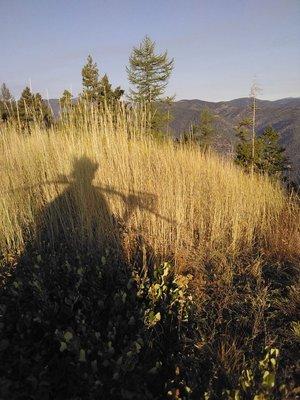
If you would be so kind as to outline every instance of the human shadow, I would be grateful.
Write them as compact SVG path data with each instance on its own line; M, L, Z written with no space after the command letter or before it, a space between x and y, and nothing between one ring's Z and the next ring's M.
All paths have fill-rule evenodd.
M74 250L100 252L108 251L116 253L121 251L120 235L118 222L111 212L107 200L102 191L95 187L92 183L99 165L86 157L82 157L74 160L73 166L73 170L69 178L65 177L61 177L56 183L67 185L67 187L58 197L47 205L39 214L36 220L35 239L33 243L42 247L42 249L49 248L53 250L60 248L63 243L67 251Z
M99 164L84 156L74 160L72 172L69 176L61 175L55 181L47 181L35 185L16 188L12 192L33 190L46 185L67 186L60 195L40 210L35 218L34 233L27 241L23 256L35 249L44 252L55 251L64 247L66 251L83 251L97 253L108 253L121 259L124 254L122 243L122 232L127 229L133 214L136 209L148 212L172 225L176 224L176 222L160 214L157 210L157 195L145 192L133 191L126 193L107 185L95 186L93 183ZM118 197L123 203L123 215L116 217L111 211L107 199L109 197ZM147 248L151 247L144 241L142 233L135 231L131 225L131 230L138 243L137 248L143 241Z
M123 399L133 391L137 392L137 398L142 399L147 391L159 392L165 382L146 372L156 364L161 347L147 345L148 336L152 334L145 325L144 316L149 307L148 290L143 288L150 278L149 289L153 278L151 274L137 278L141 265L132 266L125 260L122 243L122 229L129 221L136 207L149 211L163 218L155 209L156 197L145 193L133 193L125 194L113 188L105 186L97 187L92 184L99 165L86 157L82 157L74 161L72 174L68 177L60 177L55 183L67 186L58 197L41 210L36 219L35 237L26 245L23 253L14 268L8 268L0 294L0 399L92 399L96 398ZM107 195L120 197L124 203L124 212L120 221L113 215L106 199Z

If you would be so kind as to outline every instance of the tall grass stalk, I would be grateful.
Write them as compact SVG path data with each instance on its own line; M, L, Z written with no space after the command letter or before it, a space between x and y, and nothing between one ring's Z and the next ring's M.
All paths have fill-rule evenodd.
M49 130L43 128L36 124L32 125L29 133L20 132L18 124L0 124L0 251L5 254L23 250L24 243L35 235L36 218L40 211L66 190L72 181L73 160L84 156L100 164L92 184L100 190L109 187L111 192L104 192L112 214L121 221L126 217L123 239L129 249L136 234L141 235L153 250L166 258L173 258L176 264L181 267L191 263L198 263L218 257L236 256L246 251L250 252L259 246L270 253L280 253L289 258L299 254L299 209L278 184L270 182L266 177L246 175L229 160L210 152L204 155L197 146L176 144L172 140L160 141L151 139L146 130L146 116L136 111L121 107L116 114L106 110L100 114L86 109L79 115L71 114ZM88 225L80 231L69 235L67 240L79 240L78 235L89 235L90 222L98 212L87 207L83 192L77 194L80 207L80 220ZM69 217L58 208L57 213L61 221ZM103 226L103 230L112 228Z

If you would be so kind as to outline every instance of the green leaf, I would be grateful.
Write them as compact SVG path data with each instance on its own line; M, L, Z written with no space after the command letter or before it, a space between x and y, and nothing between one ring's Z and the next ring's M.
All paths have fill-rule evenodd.
M275 384L275 373L267 371L265 371L263 375L263 386L267 387L268 388L273 388Z
M67 348L67 344L64 342L60 342L60 352L62 352L66 350Z
M13 284L16 289L20 286L18 281L14 281Z
M65 342L69 342L73 337L73 334L69 331L66 331L64 334L64 339L67 341Z
M277 366L276 365L276 359L272 358L271 357L270 361L273 367Z
M192 391L190 387L186 386L184 387L186 388L184 388L187 394L188 392L188 394L192 393Z
M86 362L86 353L84 349L80 349L79 356L79 362Z
M155 322L157 322L161 320L161 315L159 311L158 313L156 313L154 318Z

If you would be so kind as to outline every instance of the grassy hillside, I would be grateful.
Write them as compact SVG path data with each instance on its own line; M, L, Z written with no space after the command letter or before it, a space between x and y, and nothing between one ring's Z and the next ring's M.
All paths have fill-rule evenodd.
M89 234L90 220L98 211L93 209L97 204L86 207L85 200L91 185L103 196L111 213L123 221L129 231L138 231L146 237L151 247L165 257L172 256L177 264L179 255L185 258L192 250L200 258L214 257L215 253L237 254L246 247L250 251L258 242L267 247L282 223L282 214L289 211L287 198L280 188L259 175L251 178L235 167L231 162L212 153L204 156L197 147L177 146L171 142L159 142L140 136L127 138L136 127L127 126L121 118L118 129L112 128L109 119L100 122L92 121L81 126L63 126L50 133L36 127L30 135L16 134L14 127L5 129L1 136L1 218L3 222L1 228L1 247L10 251L22 247L26 235L34 234L35 221L39 211L71 188L78 188L76 201L80 212L80 220L87 224L79 234ZM284 238L291 244L291 252L294 247L295 233L288 224L296 225L294 219L285 219L289 236ZM92 182L84 178L90 163L97 164ZM56 209L51 223L62 217L58 214L63 211L63 219L71 218L67 211ZM78 240L78 231L74 235Z
M173 118L170 125L175 136L179 136L188 129L191 123L199 122L199 115L201 110L207 107L211 110L215 117L215 121L214 125L216 130L215 147L223 154L231 154L236 140L236 135L235 128L240 121L251 113L250 98L241 98L229 101L215 102L211 102L199 100L182 100L174 102L171 109ZM259 135L268 126L273 126L278 132L280 136L280 142L286 149L286 153L291 163L291 177L294 181L299 182L300 176L300 98L287 98L274 101L258 100L257 121L257 130ZM59 104L57 99L50 99L50 105L56 117L59 113Z
M121 399L204 399L236 398L235 391L242 398L257 395L279 398L294 394L295 353L299 336L296 313L299 300L296 296L297 270L300 253L300 214L297 199L289 197L279 185L262 176L247 176L229 160L212 153L204 154L196 147L154 140L147 135L144 116L120 109L117 115L89 113L59 124L49 131L34 125L29 133L19 132L17 125L1 125L0 132L0 247L2 258L0 301L1 313L0 351L3 363L0 367L3 399L17 398L21 391L26 398L85 399L104 398ZM276 384L264 382L265 371L269 371ZM267 357L261 368L258 361ZM268 357L275 358L275 367Z

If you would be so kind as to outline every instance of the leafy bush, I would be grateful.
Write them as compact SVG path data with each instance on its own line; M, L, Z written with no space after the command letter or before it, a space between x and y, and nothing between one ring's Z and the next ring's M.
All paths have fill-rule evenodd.
M181 372L182 358L180 354L183 350L185 333L189 322L188 316L191 305L191 298L187 293L190 276L175 275L170 265L166 263L157 268L144 270L130 269L124 265L115 265L109 261L109 256L99 258L79 255L64 257L60 254L37 254L23 257L16 269L5 272L9 274L0 296L1 324L0 354L2 362L0 368L1 375L0 394L1 399L87 399L102 398L125 399L143 399L164 398L168 395L183 393L182 398L188 398L190 391Z
M82 251L72 251L62 244L60 249L38 252L33 250L25 253L14 267L3 264L1 268L0 309L0 399L122 399L150 399L253 400L291 398L295 393L295 357L298 347L297 297L292 270L272 267L264 269L262 275L256 278L247 273L234 274L231 282L222 282L212 268L207 272L205 284L197 292L193 276L176 274L172 265L165 263L156 266L137 261L130 266L116 259L109 253L97 255Z

